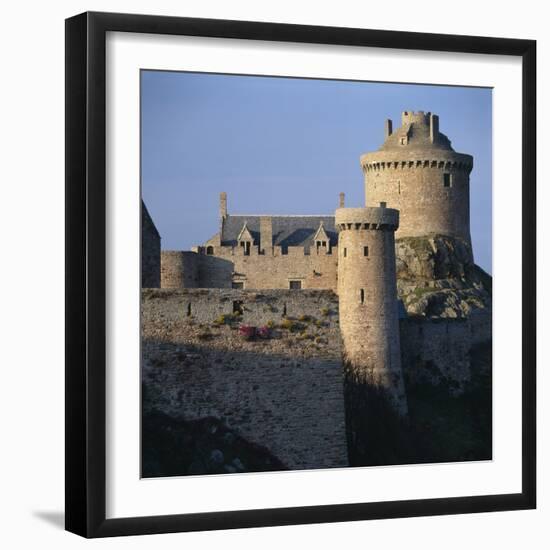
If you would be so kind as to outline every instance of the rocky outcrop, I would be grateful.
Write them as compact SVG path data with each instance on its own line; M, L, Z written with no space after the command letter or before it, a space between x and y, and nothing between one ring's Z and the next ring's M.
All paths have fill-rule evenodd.
M475 310L491 309L492 278L474 263L471 248L466 242L460 239L441 235L433 235L424 237L409 237L396 240L396 265L398 294L409 316L416 316L432 318L468 318Z

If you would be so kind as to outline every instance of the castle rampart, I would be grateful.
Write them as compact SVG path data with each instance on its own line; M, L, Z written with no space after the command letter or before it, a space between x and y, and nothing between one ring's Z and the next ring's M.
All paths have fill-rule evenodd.
M151 290L142 291L142 372L150 406L175 418L193 420L208 417L216 417L249 441L268 448L270 452L291 469L342 467L348 466L341 359L341 341L338 323L338 299L332 291L303 291L277 290L258 292L227 289ZM236 308L242 308L239 323L257 326L273 324L273 338L248 342L242 339L233 326L215 323L222 315L231 316ZM279 324L285 319L303 319L300 331L279 329ZM303 338L304 329L315 338Z
M197 260L197 254L193 252L183 251L162 251L161 256L161 288L195 288L199 286L199 263Z
M162 288L204 288L287 289L292 287L302 289L323 289L336 290L338 248L291 246L284 248L280 246L273 246L260 251L259 246L252 245L247 252L241 247L207 245L203 247L197 247L196 252L162 252Z

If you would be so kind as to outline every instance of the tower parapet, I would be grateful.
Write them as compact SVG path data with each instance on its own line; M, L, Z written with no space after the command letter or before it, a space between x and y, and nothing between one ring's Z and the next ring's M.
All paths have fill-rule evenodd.
M399 225L399 211L382 206L378 207L336 209L335 223L339 233L338 286L341 331L344 347L347 387L373 388L385 394L393 407L401 416L408 413L401 367L396 280L394 234Z
M384 201L389 207L398 209L400 213L400 225L395 238L412 236L416 237L431 234L438 234L461 238L471 247L469 195L469 178L473 165L473 156L455 152L449 139L439 131L439 117L432 113L404 111L402 115L401 127L390 133L386 130L386 138L379 150L362 155L360 160L365 179L365 206L375 206Z

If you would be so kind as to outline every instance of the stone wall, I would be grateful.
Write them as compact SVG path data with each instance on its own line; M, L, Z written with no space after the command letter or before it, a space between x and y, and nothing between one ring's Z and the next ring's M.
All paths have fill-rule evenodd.
M439 377L443 376L455 383L457 391L462 390L471 378L470 353L474 346L492 341L492 315L490 309L475 311L469 318L461 319L436 319L406 318L400 320L401 352L403 369L410 376L423 378L427 377L433 381L437 381Z
M377 206L382 202L386 202L388 207L400 210L400 226L396 234L396 238L434 234L456 236L470 243L469 183L469 168L456 160L425 158L414 155L410 158L404 154L385 153L375 153L386 160L384 164L370 160L365 165L365 190L367 206ZM444 174L449 174L451 179L450 187L444 186ZM445 157L452 155L460 156L453 153L446 153Z
M141 220L141 225L142 229L141 236L141 284L142 288L158 288L161 286L160 275L160 267L161 241L160 236L143 202L142 201Z
M282 247L271 247L261 255L257 246L252 247L249 255L245 255L242 248L237 247L213 246L213 256L201 255L201 285L205 287L231 287L232 282L242 282L245 289L288 289L290 280L300 281L303 289L336 289L337 255L337 247L333 247L330 251L310 249L302 247L288 247L287 254L283 254Z
M196 288L200 286L198 257L196 253L187 251L162 251L160 268L161 288Z
M396 281L394 233L398 225L399 215L396 210L383 208L341 208L336 211L336 224L339 230L339 245L338 292L340 303L340 318L347 368L351 371L354 384L365 384L383 389L391 399L396 411L406 415L407 407L401 367Z
M302 247L288 247L287 254L282 254L282 247L272 247L260 255L258 246L251 246L250 255L245 255L243 248L211 245L207 247L201 247L198 252L162 252L162 288L232 288L233 284L242 284L243 289L289 289L290 281L299 281L302 289L321 289L336 290L337 274L337 247L333 247L330 251L309 249Z
M332 292L312 290L296 291L281 290L257 291L222 289L197 289L181 290L147 289L142 291L142 381L148 405L178 419L194 420L206 417L216 417L251 442L265 447L288 467L294 469L347 466L347 452L344 396L343 347L340 334L338 297ZM400 320L401 365L408 377L435 382L443 376L451 381L458 392L465 388L471 378L470 353L475 344L491 341L491 314L489 310L479 310L466 319L405 318ZM241 324L272 327L272 339L244 341L236 328ZM285 319L291 320L292 328L280 328Z
M219 418L249 441L265 447L288 467L294 469L348 466L344 408L340 334L338 320L338 299L332 291L303 291L277 290L256 292L224 289L146 290L142 292L142 377L148 405L174 417L190 420L211 416ZM269 324L273 327L269 339L244 340L237 329L240 323L257 326ZM236 309L243 313L232 316ZM287 319L286 329L280 326Z

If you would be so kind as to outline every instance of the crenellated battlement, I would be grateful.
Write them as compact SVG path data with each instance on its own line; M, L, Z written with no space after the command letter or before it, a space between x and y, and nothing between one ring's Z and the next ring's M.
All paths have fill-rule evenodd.
M308 246L289 246L285 247L279 246L273 246L262 250L259 245L252 245L248 251L241 246L212 245L207 246L197 246L193 248L193 252L199 255L205 256L228 257L251 258L263 258L287 256L294 257L325 256L330 256L337 255L337 246L324 247Z
M402 111L402 124L403 126L407 124L415 123L420 124L429 125L430 120L431 112L417 111Z
M356 230L386 230L395 231L399 226L399 214L398 210L386 208L385 203L381 203L379 207L353 208L340 208L336 210L335 222L336 226L339 231Z
M393 160L379 160L368 154L361 157L361 166L364 173L368 172L388 170L403 170L423 168L429 168L449 171L451 170L458 171L462 171L469 174L473 167L472 157L468 155L460 155L461 159L457 160L443 159L415 159Z

